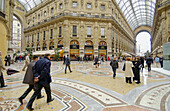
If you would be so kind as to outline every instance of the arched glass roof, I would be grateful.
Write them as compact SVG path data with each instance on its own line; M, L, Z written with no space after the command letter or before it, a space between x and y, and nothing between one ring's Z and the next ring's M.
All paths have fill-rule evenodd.
M23 5L26 10L27 11L28 11L35 7L39 4L43 2L45 0L16 0L18 1Z
M152 27L154 14L155 8L156 0L116 0L117 3L124 15L132 29L133 30L134 30L140 26L145 25L151 27Z

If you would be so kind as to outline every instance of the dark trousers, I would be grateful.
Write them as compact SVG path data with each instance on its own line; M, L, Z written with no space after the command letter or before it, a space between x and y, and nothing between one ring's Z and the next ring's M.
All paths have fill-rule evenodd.
M131 81L131 77L126 77L125 80L126 78L126 83L133 83Z
M112 67L113 73L113 77L117 76L116 75L116 70L117 68L116 67Z
M148 66L148 71L151 71L151 64L147 64Z
M5 61L5 66L7 66L7 61Z
M67 72L67 68L68 66L70 73L71 71L71 69L69 64L66 64L65 70L65 74Z
M20 98L20 99L24 99L29 93L29 91L30 93L33 88L35 92L35 90L34 85L29 85L29 87L28 88ZM41 91L37 96L37 98L40 98L41 96ZM35 85L35 87L36 87L36 86Z
M160 61L161 69L163 66L163 61Z
M50 84L42 84L44 85L40 84L37 84L35 91L29 101L27 105L27 107L32 107L32 105L35 99L39 93L40 93L42 88L44 87L45 91L47 95L47 101L48 103L51 99L51 91Z
M9 60L8 62L8 66L10 66L11 62Z
M3 73L1 71L0 80L1 86L2 88L5 84L4 83Z

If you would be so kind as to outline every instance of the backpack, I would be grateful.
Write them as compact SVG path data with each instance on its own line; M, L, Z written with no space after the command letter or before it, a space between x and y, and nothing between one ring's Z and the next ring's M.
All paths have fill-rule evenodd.
M111 65L113 67L119 67L117 65L117 61L111 60L110 66Z

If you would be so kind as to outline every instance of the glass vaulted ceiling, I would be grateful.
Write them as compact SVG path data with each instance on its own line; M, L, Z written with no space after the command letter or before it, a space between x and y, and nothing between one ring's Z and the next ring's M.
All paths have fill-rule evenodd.
M132 29L133 30L134 30L140 26L145 25L151 27L152 27L153 20L155 7L156 1L157 0L116 0L116 1L123 13Z
M27 11L28 11L35 7L39 4L43 2L45 0L16 0L18 1L23 5L26 10Z

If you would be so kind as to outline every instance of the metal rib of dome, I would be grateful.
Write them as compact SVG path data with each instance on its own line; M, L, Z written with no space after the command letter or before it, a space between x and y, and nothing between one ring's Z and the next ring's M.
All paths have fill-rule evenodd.
M117 3L124 15L132 29L133 30L134 30L139 27L143 25L145 25L151 27L152 27L154 14L155 8L156 0L116 0Z
M26 10L27 11L28 11L35 7L39 4L43 2L45 0L16 0L19 2L23 5Z

